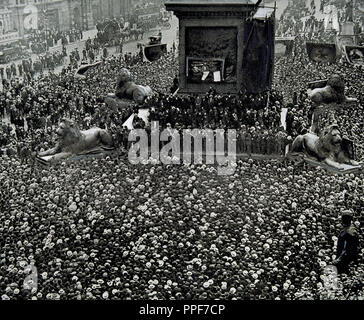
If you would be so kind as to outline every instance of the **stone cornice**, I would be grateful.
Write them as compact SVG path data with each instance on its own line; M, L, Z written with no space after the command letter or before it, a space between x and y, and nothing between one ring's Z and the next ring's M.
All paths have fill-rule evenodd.
M244 12L238 11L179 11L173 13L176 15L179 19L179 17L190 18L216 18L224 17L233 18L245 18L251 15L252 11L248 10L250 11L242 11Z

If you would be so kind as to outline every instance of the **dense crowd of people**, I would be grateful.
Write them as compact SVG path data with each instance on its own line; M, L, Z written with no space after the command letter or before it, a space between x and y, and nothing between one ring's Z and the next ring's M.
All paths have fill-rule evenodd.
M6 158L1 164L1 205L4 213L1 217L2 246L1 263L1 285L2 299L212 299L324 299L329 297L321 278L323 268L331 262L339 226L338 217L343 210L350 209L355 216L356 227L362 226L361 213L363 202L361 191L364 177L362 173L341 176L329 175L324 171L310 168L298 169L271 161L257 162L252 160L238 164L236 175L229 177L218 177L213 167L197 166L131 166L125 158L115 158L57 165L48 169L36 168L33 173L28 166ZM23 290L24 267L32 262L38 270L38 290ZM353 276L341 276L342 289L335 292L337 299L355 295L357 289L351 288ZM355 271L358 277L364 272L360 263Z
M136 83L152 86L156 94L148 99L145 106L150 108L150 120L158 120L162 128L236 128L241 138L237 150L244 153L282 154L289 139L309 129L314 108L306 93L308 82L323 79L334 73L340 73L346 82L346 94L358 98L358 103L335 110L335 118L344 134L356 143L356 160L364 161L364 122L363 69L343 62L327 65L310 62L298 43L297 54L276 60L274 87L269 93L253 96L241 92L238 96L218 94L212 90L202 96L172 95L178 66L175 55L169 54L154 62L125 62L124 55L108 57L98 66L89 70L83 79L74 78L75 69L72 65L65 67L60 74L49 73L38 78L6 81L0 93L0 113L11 120L0 127L0 146L3 151L0 164L0 287L1 299L250 299L362 299L363 259L364 250L360 247L358 263L350 266L348 274L340 274L337 290L328 290L323 277L324 269L334 261L341 214L350 213L359 232L359 243L363 243L363 170L340 175L306 165L295 165L284 159L238 160L232 176L217 176L216 166L198 165L184 165L164 166L150 161L143 165L134 166L127 160L128 131L122 124L134 112L136 128L146 126L136 117L138 110L132 107L122 110L105 105L104 97L115 89L115 82L122 67L128 67ZM55 145L55 128L63 117L72 118L82 130L95 126L109 129L119 150L103 158L61 162L46 168L35 162L35 154ZM33 272L28 265L36 267L37 283L24 290L24 282ZM286 131L281 126L282 107L288 107Z
M25 43L27 44L34 54L35 53L40 54L46 52L48 48L55 46L59 44L63 45L63 46L83 39L83 34L82 30L72 29L67 31L51 30L41 30L43 31L37 30L33 31L27 38Z
M152 98L147 101L146 105L150 107L150 121L158 121L161 128L166 128L168 124L174 129L181 131L186 128L215 129L235 129L237 132L237 154L270 154L285 155L285 146L290 138L281 125L282 97L279 93L274 91L255 95L242 93L238 96L226 95L219 95L211 89L210 92L204 96L177 96L173 97L160 95Z
M364 18L359 8L360 6L360 2L354 3L354 7L350 10L351 1L347 1L339 0L335 1L331 0L321 0L319 9L318 7L317 9L313 0L308 8L305 2L298 2L293 5L289 5L284 11L282 16L277 25L276 36L295 36L300 34L310 41L325 42L330 42L335 43L335 37L340 31L337 24L341 24L345 22L353 22L354 28L354 34L358 36L357 40L359 45L361 45L362 39L358 35L362 34L364 30ZM327 16L330 6L334 6L337 10L337 21L335 24L331 19L331 24L325 25L325 17ZM320 18L316 17L318 12Z

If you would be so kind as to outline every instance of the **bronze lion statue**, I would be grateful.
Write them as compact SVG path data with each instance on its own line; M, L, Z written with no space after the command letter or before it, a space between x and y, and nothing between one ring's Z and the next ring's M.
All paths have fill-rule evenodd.
M113 150L113 140L106 130L99 128L93 128L84 131L80 131L77 125L72 120L66 119L62 119L56 131L58 137L58 141L55 147L46 151L39 153L38 158L53 156L46 162L51 162L66 159L73 155L83 155L87 154Z
M132 81L132 77L130 71L124 68L123 68L117 80L115 95L117 97L120 99L124 98L134 100L137 104L142 104L147 97L152 93L152 89L148 86L137 85Z
M361 164L349 158L348 152L343 145L343 140L337 124L332 124L324 129L320 135L318 136L312 133L307 133L303 135L299 135L293 142L291 151L292 153L296 152L303 153L339 170L343 170L344 168L343 164L358 166Z
M308 90L308 96L314 103L319 104L341 103L348 102L355 102L358 100L355 98L350 98L345 96L345 84L344 79L340 76L336 74L330 77L326 82L323 87L321 86ZM323 82L318 82L321 84Z

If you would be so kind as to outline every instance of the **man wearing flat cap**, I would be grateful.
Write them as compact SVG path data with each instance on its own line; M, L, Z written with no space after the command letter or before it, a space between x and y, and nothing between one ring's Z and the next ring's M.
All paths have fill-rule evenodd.
M343 226L343 229L338 237L336 254L336 258L334 262L338 270L338 273L347 273L350 262L356 262L358 255L358 236L357 232L355 228L352 224L353 217L350 213L345 211L341 218L341 222Z

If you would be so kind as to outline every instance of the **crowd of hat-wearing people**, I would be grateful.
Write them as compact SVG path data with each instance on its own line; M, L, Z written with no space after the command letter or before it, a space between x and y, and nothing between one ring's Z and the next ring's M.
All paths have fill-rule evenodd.
M67 31L62 31L51 29L47 30L41 30L43 31L38 30L34 31L29 35L24 43L31 49L33 53L43 53L49 48L58 45L66 45L73 42L83 40L83 34L82 30L78 29L74 29Z
M320 3L320 7L316 7L314 0L307 7L307 2L302 2L296 3L292 2L287 6L282 15L277 26L276 36L294 36L301 33L305 33L307 37L313 39L319 35L324 36L320 34L325 28L325 19L330 12L332 13L332 6L334 6L337 11L337 21L341 24L344 22L354 22L354 34L360 34L363 30L364 19L361 13L360 6L361 6L360 2L354 2L342 0L333 1L321 0ZM329 19L332 28L337 27L333 23L333 21ZM318 13L321 17L320 19L316 18ZM330 28L327 24L326 27Z
M240 93L238 96L226 95L219 95L211 89L205 96L187 96L183 97L175 96L156 96L148 100L146 104L150 109L149 121L157 121L162 129L168 127L181 131L185 129L233 129L237 130L237 154L269 154L284 155L286 145L289 137L281 125L282 97L278 92L273 92L254 95Z
M130 165L126 158L119 157L59 164L46 169L38 167L32 172L29 166L10 158L3 158L1 164L1 231L2 247L0 273L2 299L278 299L304 299L362 297L356 285L352 287L354 275L359 278L363 274L362 261L339 280L343 287L330 295L321 276L326 265L331 263L335 257L335 244L340 226L340 215L346 208L351 210L356 228L361 228L363 173L347 175L331 175L324 171L310 168L294 168L272 160L239 162L234 176L218 176L214 166L192 166ZM22 284L28 273L23 270L33 262L38 272L37 288L25 291Z
M87 160L59 163L46 169L16 155L18 143L34 152L51 147L54 143L53 130L47 123L56 125L61 117L72 117L83 129L93 125L110 128L121 126L123 115L108 109L101 98L114 89L118 71L122 66L117 58L113 58L87 73L86 79L74 79L74 70L66 69L59 76L52 75L24 84L13 83L1 93L1 107L9 111L16 108L27 121L29 131L22 132L20 120L14 133L5 125L2 135L14 152L2 156L0 183L2 253L0 270L2 299L119 299L157 298L174 299L200 299L211 298L244 299L260 298L273 299L314 299L331 297L321 277L325 266L335 259L335 242L340 226L340 214L348 209L354 217L354 225L361 231L363 200L363 172L346 175L332 175L323 170L306 167L296 168L278 160L239 161L234 176L218 176L214 166L193 166L131 165L123 153L101 160ZM159 94L146 103L155 103L154 116L164 125L214 127L239 127L239 121L225 115L234 114L247 126L271 128L278 125L278 110L259 115L264 103L252 100L239 110L239 103L248 97L220 96L211 92L204 97L177 98L168 95L176 70L175 58L168 56L154 63L140 63L129 68L137 84L151 84ZM354 109L344 109L336 115L339 123L350 123L351 132L362 146L364 139L361 133L363 102L358 90L363 75L359 69L341 65L327 66L311 65L312 69L304 68L299 58L289 64L283 59L277 62L276 80L277 90L272 92L270 107L278 109L285 103L280 96L280 91L288 101L310 81L340 69L347 81L348 93L360 98ZM339 276L343 288L332 292L337 298L358 297L353 279L363 275L361 251L358 264L351 267L348 275ZM308 121L306 109L310 104L303 93L290 110L293 121ZM26 291L22 283L28 275L24 267L33 262L38 272L38 287ZM189 110L201 115L193 118L183 110ZM292 124L292 133L299 130ZM357 117L350 116L354 111Z
M66 59L64 58L68 55L63 52L47 52L46 54L38 55L35 59L31 58L26 59L22 59L21 63L17 63L13 62L9 65L5 66L0 66L0 77L2 84L2 86L7 87L9 81L18 79L23 78L23 81L26 82L30 81L34 78L36 74L41 74L46 71L54 72L57 67L64 65ZM70 58L72 62L72 53L70 53Z
M47 147L53 137L49 134L62 117L70 117L78 123L81 129L91 126L97 126L110 129L116 126L120 127L133 111L132 107L118 110L107 107L103 98L114 89L117 73L122 64L119 57L115 57L106 61L98 69L90 71L86 80L75 79L76 68L72 65L65 67L59 75L51 73L44 75L38 75L33 79L26 79L5 81L0 95L1 115L7 115L14 128L4 125L2 131L2 147L8 146L6 152L12 153L11 149L17 149L16 145L22 141L29 145L30 149L35 152L39 151L42 146Z
M359 231L359 243L363 243L362 230L364 171L343 175L334 175L323 170L306 166L295 167L289 163L276 160L239 160L232 176L218 176L215 166L195 165L162 166L155 163L135 166L129 163L125 152L120 152L100 160L87 159L75 162L62 162L46 168L34 163L32 155L55 145L54 128L62 117L71 117L82 129L94 126L107 128L112 132L118 145L124 145L127 132L122 129L123 122L135 109L115 110L105 105L103 98L114 89L119 70L125 66L119 57L112 57L88 72L85 79L75 79L73 67L67 67L58 75L50 74L28 82L12 81L0 94L0 112L10 115L13 126L2 125L0 139L4 151L0 164L0 235L2 250L0 254L0 290L2 299L281 299L364 298L354 280L363 278L363 249L359 253L358 262L350 266L347 274L340 275L338 289L329 291L322 276L325 268L337 258L335 244L340 228L340 215L347 210L353 217L353 224ZM237 97L216 94L212 91L201 97L174 97L169 93L178 67L174 57L170 54L153 63L141 62L128 66L136 83L151 86L158 93L145 103L152 109L151 119L160 121L161 127L189 128L237 128L240 134L255 135L249 131L268 132L269 137L279 128L281 108L288 105L287 133L293 137L309 128L312 105L306 94L307 82L324 78L335 72L341 73L347 84L347 94L358 98L358 103L335 113L341 130L360 146L364 146L363 125L363 95L360 86L364 79L362 70L342 63L326 66L310 63L299 50L296 56L279 59L276 64L275 87L268 102L265 96L249 96L242 93ZM37 288L24 289L24 280L29 276L26 267L31 263L37 268ZM357 149L357 160L363 160L364 153Z
M363 109L364 97L362 89L362 84L364 80L363 66L353 65L344 60L334 64L319 64L309 60L303 46L303 42L297 42L297 51L295 55L281 58L276 65L275 73L276 83L275 81L276 88L282 90L288 107L287 122L287 130L290 135L295 136L310 129L312 116L314 113L315 105L308 99L307 90L309 82L327 79L334 74L338 74L346 81L345 95L357 98L358 102L354 104L344 104L338 108L335 108L335 118L339 124L343 134L355 141L360 151L362 150L361 145L364 138L363 132L359 128L363 126ZM291 87L286 87L283 83L287 79L291 79L296 85ZM322 126L329 123L323 121ZM329 118L323 117L325 121ZM289 68L284 66L289 64ZM364 153L360 152L360 156Z

